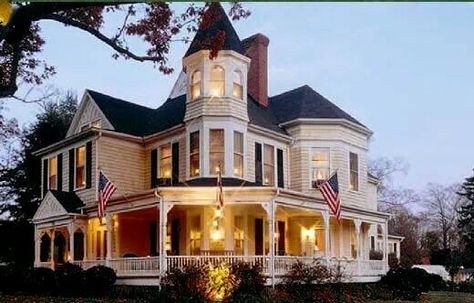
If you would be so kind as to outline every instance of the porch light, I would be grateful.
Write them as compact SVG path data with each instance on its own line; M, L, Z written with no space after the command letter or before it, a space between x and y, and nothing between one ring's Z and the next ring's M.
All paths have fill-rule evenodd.
M315 229L313 228L306 228L302 227L301 232L301 236L303 240L310 241L314 241L316 237L315 233Z
M215 211L215 217L218 218L222 218L223 216L223 209L219 207L217 207ZM213 221L216 222L218 221Z
M198 168L197 167L194 171L194 175L199 175L200 172Z
M217 241L222 239L223 238L222 235L222 230L220 229L214 229L211 234L211 240Z
M171 171L170 170L166 170L164 173L164 175L167 179L168 178L171 176Z
M280 237L280 233L279 232L275 232L274 235L274 236L277 241Z

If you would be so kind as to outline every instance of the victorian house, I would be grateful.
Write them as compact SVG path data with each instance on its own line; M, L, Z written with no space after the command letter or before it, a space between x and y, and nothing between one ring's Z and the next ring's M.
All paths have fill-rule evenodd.
M65 139L36 152L42 160L42 202L33 219L35 230L35 266L53 267L69 261L85 268L100 264L116 269L120 284L157 284L161 276L170 268L181 268L187 264L199 264L243 261L261 265L270 282L275 282L296 261L310 262L317 259L328 264L341 264L347 277L355 281L375 281L388 270L389 238L399 250L400 238L389 237L387 228L388 214L377 211L377 179L367 172L368 141L372 134L370 129L307 85L274 96L268 97L267 52L270 40L262 33L240 40L220 4L211 4L221 18L207 28L199 30L182 60L183 69L167 100L157 108L148 108L91 90L86 90ZM338 174L342 214L340 223L333 217L317 186L336 170ZM99 170L116 185L117 190L109 201L103 218L98 218L97 207ZM211 59L205 41L219 32L225 32L224 43L217 56ZM216 214L217 174L222 173L224 205L222 214ZM381 260L371 260L371 251L380 251Z

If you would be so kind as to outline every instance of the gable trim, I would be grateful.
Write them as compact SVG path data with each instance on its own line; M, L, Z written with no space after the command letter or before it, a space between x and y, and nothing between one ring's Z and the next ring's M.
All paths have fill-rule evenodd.
M41 203L32 219L33 222L50 218L51 217L55 217L67 215L68 213L66 210L56 198L49 190L45 195Z

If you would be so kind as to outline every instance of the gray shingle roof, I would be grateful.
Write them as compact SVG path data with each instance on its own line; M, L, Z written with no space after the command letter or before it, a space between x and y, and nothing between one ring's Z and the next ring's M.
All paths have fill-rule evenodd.
M233 50L241 54L244 54L244 47L224 10L219 2L214 2L209 5L208 12L212 14L215 21L210 25L205 28L201 25L196 34L190 46L185 55L185 57L204 49L210 49L212 44L212 40L216 37L218 32L224 33L224 40L221 50Z
M302 118L333 119L345 119L361 126L366 127L363 124L341 109L333 103L315 91L307 85L303 86L281 94L274 96L269 99L269 106L275 115L279 123L287 122L295 119Z
M83 203L80 199L76 194L75 192L67 192L54 190L50 190L50 191L53 195L64 208L65 208L68 213L79 213L79 208L85 205Z

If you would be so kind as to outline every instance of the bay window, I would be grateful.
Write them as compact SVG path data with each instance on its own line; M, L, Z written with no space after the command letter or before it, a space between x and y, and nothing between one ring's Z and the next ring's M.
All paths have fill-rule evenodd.
M48 166L48 189L52 190L56 190L57 188L57 174L58 170L57 165L57 157L55 156L50 158L49 157Z
M242 74L241 72L236 70L236 71L233 72L233 97L240 99L243 99L243 83Z
M313 148L312 153L311 161L312 177L312 187L314 188L318 186L322 183L329 178L330 171L329 148Z
M234 132L234 139L233 137L234 145L234 176L239 177L243 177L243 160L244 156L243 155L244 151L243 142L243 133L235 131Z
M275 177L274 178L275 170L274 148L272 145L265 144L264 147L264 173L263 184L273 186Z
M225 72L223 68L219 66L216 66L211 69L210 80L210 92L211 96L217 97L221 97L224 96L225 90Z
M196 71L192 74L191 81L191 92L192 100L193 100L197 98L201 95L201 73L200 71Z
M171 179L172 173L172 159L171 144L169 143L161 146L160 145L159 154L159 178L164 179Z
M220 171L223 173L225 172L224 159L225 159L224 154L225 154L224 149L224 129L211 129L209 132L209 172L211 175L216 174Z
M358 191L359 187L359 164L358 155L354 153L350 152L349 157L349 161L350 181L350 190Z
M190 134L190 176L192 177L199 176L200 174L200 142L199 131L195 131Z
M86 163L86 150L85 146L82 146L75 149L75 187L76 189L85 187L86 183L86 168L85 170Z

